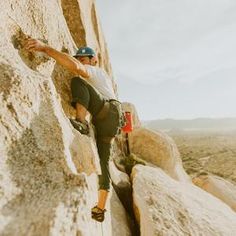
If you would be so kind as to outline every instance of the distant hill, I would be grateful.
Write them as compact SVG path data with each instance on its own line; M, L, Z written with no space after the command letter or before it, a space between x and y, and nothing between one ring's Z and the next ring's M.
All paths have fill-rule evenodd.
M166 119L158 120L144 121L143 124L147 127L154 130L165 130L172 131L197 130L207 129L216 130L235 130L236 132L236 118L224 118L220 119L202 118L198 118L196 119L188 120L184 120Z

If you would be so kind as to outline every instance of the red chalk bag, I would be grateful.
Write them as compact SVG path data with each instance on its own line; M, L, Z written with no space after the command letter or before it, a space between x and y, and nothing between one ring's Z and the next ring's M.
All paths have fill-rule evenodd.
M128 133L132 131L133 129L132 119L132 115L131 112L125 112L125 121L126 123L124 127L122 127L122 131L126 133Z

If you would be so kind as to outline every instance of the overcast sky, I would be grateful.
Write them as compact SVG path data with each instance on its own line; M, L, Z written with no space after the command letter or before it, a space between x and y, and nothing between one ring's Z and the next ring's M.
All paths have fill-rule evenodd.
M236 117L236 12L236 0L230 0L112 0L97 0L96 2L100 19L107 43L115 78L119 88L120 100L134 103L142 120L160 119L165 118L188 119L200 117Z

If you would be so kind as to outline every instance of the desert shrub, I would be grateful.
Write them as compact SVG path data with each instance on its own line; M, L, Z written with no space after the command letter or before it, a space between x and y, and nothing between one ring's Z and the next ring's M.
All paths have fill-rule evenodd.
M137 164L146 165L145 162L146 161L144 161L140 158L139 158L134 154L130 154L130 155L123 158L120 162L120 164L122 164L125 168L126 173L129 175L131 174L132 170L133 167Z

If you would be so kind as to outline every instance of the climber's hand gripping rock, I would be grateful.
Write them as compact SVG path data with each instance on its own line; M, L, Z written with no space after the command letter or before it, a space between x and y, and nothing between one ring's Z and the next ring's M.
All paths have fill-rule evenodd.
M25 48L30 51L33 52L35 51L44 52L47 46L46 44L39 40L35 39L29 37L26 42Z

